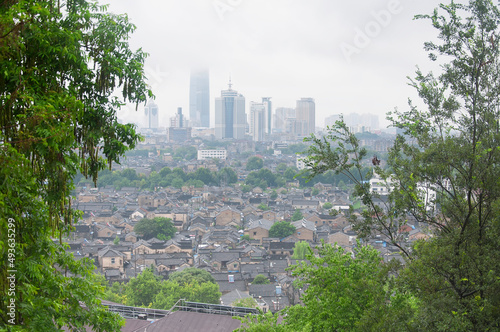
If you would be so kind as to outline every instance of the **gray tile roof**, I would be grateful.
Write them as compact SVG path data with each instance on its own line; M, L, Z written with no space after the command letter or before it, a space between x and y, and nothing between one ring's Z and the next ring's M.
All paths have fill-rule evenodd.
M264 219L260 219L258 220L254 220L248 223L247 229L261 228L269 230L275 222Z

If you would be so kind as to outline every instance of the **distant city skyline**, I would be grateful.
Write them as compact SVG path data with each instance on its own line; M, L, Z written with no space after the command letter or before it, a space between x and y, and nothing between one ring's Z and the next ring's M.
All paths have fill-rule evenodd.
M358 2L337 2L319 0L290 3L284 0L221 1L228 4L229 9L223 13L216 11L213 1L199 0L172 0L166 1L148 0L146 4L128 0L100 0L109 4L108 10L117 14L126 13L137 29L129 40L132 49L141 48L151 55L146 59L145 74L156 97L155 102L161 111L160 125L165 125L178 107L184 107L186 117L190 117L189 108L190 73L192 68L210 68L210 126L214 126L214 101L230 75L247 101L259 101L263 97L271 97L273 109L283 107L294 108L297 98L310 97L315 99L316 127L323 127L325 118L333 114L368 113L379 115L381 128L386 126L385 114L395 109L408 110L408 97L421 108L422 104L415 90L408 85L408 76L414 77L418 65L424 74L432 70L436 73L440 62L431 62L422 46L425 41L440 42L430 20L413 20L416 14L431 14L441 1L362 0ZM136 122L138 118L134 105L127 105L119 114L122 120Z

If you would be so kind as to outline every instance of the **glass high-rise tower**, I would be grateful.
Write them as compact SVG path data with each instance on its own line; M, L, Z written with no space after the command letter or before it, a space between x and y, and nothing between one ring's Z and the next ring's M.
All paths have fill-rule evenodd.
M246 120L245 105L245 98L240 94L231 88L231 83L230 81L228 90L221 91L221 97L215 98L215 135L217 139L243 139L245 135Z
M208 69L191 71L190 82L189 111L191 127L210 127L210 116L209 83L209 72Z
M271 97L262 97L262 102L265 107L265 133L267 134L271 134L272 132L272 106Z

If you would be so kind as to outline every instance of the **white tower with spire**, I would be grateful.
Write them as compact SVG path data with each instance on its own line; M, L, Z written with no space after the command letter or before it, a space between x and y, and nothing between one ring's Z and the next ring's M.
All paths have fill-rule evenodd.
M152 129L156 129L159 127L159 123L158 119L159 117L158 106L156 105L152 99L149 99L147 104L145 107L145 113L146 121L145 128Z

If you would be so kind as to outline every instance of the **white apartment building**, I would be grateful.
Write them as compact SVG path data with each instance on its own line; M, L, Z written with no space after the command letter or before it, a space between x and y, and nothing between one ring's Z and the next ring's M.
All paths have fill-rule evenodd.
M225 160L227 157L227 150L198 150L197 155L197 160L204 160L211 159L215 158Z

